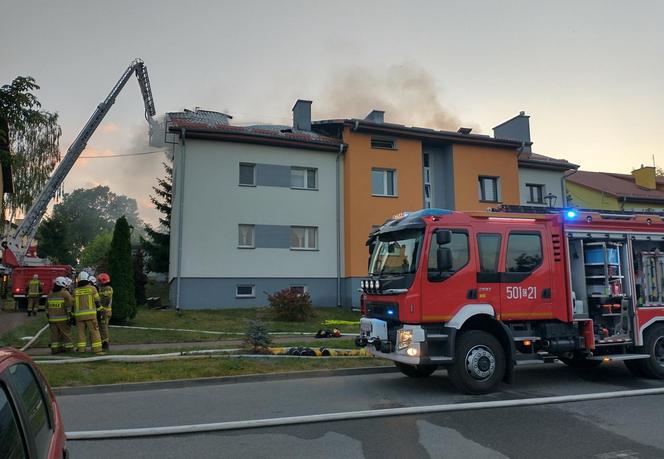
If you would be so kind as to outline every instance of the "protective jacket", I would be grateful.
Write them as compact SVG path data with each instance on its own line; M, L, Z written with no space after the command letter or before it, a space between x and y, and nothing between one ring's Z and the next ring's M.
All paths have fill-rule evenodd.
M100 297L95 287L89 284L75 288L74 293L74 317L78 320L87 320L96 319L97 307L100 303Z
M39 297L41 293L41 282L37 279L31 279L28 283L28 296L31 297Z
M72 296L65 290L61 290L59 291L50 293L47 298L47 314L49 323L67 322L71 313L72 303Z
M102 286L99 294L101 301L101 305L100 309L108 312L112 311L112 307L113 289L110 285Z

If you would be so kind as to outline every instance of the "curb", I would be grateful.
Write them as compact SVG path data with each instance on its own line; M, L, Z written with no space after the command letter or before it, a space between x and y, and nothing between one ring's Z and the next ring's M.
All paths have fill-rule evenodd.
M340 376L350 376L399 372L396 367L388 366L386 367L366 367L342 369L316 370L276 373L255 374L204 378L171 380L147 382L109 384L77 387L73 386L57 387L52 388L53 393L57 396L94 394L130 391L169 389L201 386L273 381L306 378L316 378Z

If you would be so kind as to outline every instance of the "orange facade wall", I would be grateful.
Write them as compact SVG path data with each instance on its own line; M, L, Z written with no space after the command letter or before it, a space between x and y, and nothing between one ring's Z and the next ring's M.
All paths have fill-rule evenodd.
M495 203L480 202L478 176L492 176L499 177L499 198L501 204L507 204L520 205L517 151L513 149L491 148L487 147L463 145L453 145L454 186L455 198L455 210L469 211L476 210L484 210L497 204Z
M396 139L396 150L378 149L371 148L371 135L354 132L345 127L342 140L348 145L344 158L344 221L345 277L367 276L368 249L365 244L373 225L381 225L387 219L399 212L417 210L423 208L423 170L421 141L406 139ZM397 197L380 197L372 196L371 183L372 168L394 169L397 173Z

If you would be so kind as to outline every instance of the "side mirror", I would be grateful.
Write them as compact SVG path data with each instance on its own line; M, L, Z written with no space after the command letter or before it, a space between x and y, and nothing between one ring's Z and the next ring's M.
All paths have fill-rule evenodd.
M451 242L451 240L452 234L450 230L440 230L436 232L436 241L438 245L445 245Z
M436 254L437 258L438 272L446 272L452 270L452 254L450 248L446 247L438 247Z

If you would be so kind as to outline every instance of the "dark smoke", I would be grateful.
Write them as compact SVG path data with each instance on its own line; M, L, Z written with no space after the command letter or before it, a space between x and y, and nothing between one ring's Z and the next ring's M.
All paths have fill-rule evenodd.
M412 65L390 66L385 72L357 66L343 69L332 75L331 80L315 103L316 118L363 118L373 109L384 110L386 122L444 130L456 130L462 125L459 119L445 108L441 96L442 92L431 74L423 68Z

